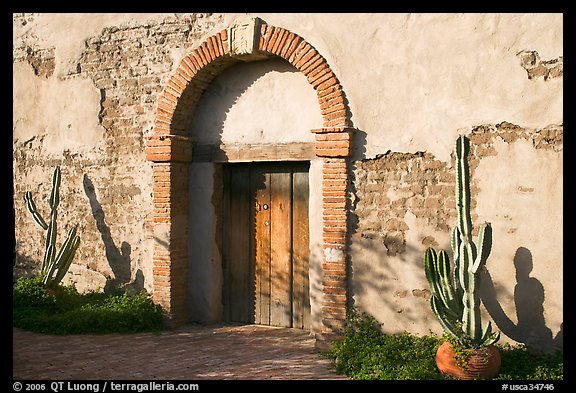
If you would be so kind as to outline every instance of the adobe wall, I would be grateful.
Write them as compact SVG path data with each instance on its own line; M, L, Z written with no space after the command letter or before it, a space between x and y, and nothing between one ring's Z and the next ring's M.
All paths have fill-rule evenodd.
M563 165L563 15L555 14L249 14L302 36L323 56L338 78L345 93L354 132L349 178L349 302L379 318L388 332L440 330L429 308L427 286L420 263L426 245L449 248L449 231L455 222L452 150L457 134L464 133L472 139L473 222L491 221L494 231L494 245L483 288L486 311L505 335L503 339L550 347L561 341L563 297ZM33 191L39 209L46 213L53 165L62 164L60 227L79 222L82 244L66 279L82 290L124 285L152 290L153 211L152 200L152 166L144 154L144 138L152 134L159 95L182 59L207 37L229 26L240 14L13 14L13 158L15 225L17 242L15 276L33 273L43 255L44 233L31 222L22 199L25 191ZM238 89L241 81L252 80L230 96L223 90L213 92L214 103L220 99L221 120L211 118L209 109L197 110L193 134L208 141L219 127L221 139L232 143L244 140L287 141L314 141L314 135L302 130L321 127L313 90L301 73L275 68L258 73L246 63L234 81L218 80L218 86ZM191 296L211 298L205 319L211 319L219 297L211 286ZM311 232L320 233L321 219L312 209L322 203L311 194ZM204 167L199 184L212 184L210 164L192 164L191 171ZM215 226L214 213L207 211L199 220ZM320 239L312 243L313 258L319 258ZM320 180L318 164L311 171L311 179ZM529 312L529 304L540 306L542 312ZM275 88L283 93L277 97L269 91ZM198 197L209 199L209 190ZM276 111L270 122L270 107Z

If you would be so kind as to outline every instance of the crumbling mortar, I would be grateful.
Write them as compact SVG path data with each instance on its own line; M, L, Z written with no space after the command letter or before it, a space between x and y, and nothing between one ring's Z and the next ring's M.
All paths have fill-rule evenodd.
M520 64L526 71L528 79L534 79L543 78L545 82L553 78L563 77L563 56L559 56L558 58L549 60L542 60L538 52L534 50L525 50L518 52L516 56L520 58Z
M108 131L106 137L112 141L106 145L110 146L110 154L116 154L116 144L112 142L117 136L132 130L132 125L140 125L141 129L135 131L141 136L153 128L153 120L154 106L162 92L162 88L173 71L174 61L171 56L171 50L183 47L192 47L200 36L221 20L223 16L216 16L213 21L208 15L176 15L167 17L160 21L134 26L113 26L104 28L98 37L91 37L85 41L85 49L78 62L76 71L89 76L100 91L101 98L98 122ZM113 96L115 106L109 103Z
M53 75L55 68L55 47L45 48L32 47L25 44L19 47L13 49L13 62L26 61L32 68L35 75L40 77L49 78Z

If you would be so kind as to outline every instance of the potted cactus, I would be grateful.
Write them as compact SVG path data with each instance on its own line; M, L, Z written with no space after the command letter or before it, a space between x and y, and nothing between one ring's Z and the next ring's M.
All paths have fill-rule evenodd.
M456 142L456 196L458 223L452 230L451 244L454 262L452 267L446 250L437 251L430 247L425 251L424 260L425 274L430 286L431 294L431 308L445 332L446 341L437 349L436 362L439 370L443 373L459 379L485 379L496 375L499 371L501 360L498 349L494 345L500 337L500 332L493 332L490 321L483 329L481 319L479 289L480 274L485 265L491 251L492 241L492 231L490 223L484 223L479 228L476 243L473 238L470 210L470 180L468 162L470 142L466 136L459 136Z

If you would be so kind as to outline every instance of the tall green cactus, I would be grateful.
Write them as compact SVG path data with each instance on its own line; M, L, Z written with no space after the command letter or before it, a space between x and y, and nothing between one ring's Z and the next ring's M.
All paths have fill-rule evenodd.
M52 182L52 189L49 203L51 208L50 219L48 225L37 210L30 191L25 192L24 198L27 208L35 222L43 229L47 231L44 259L41 272L43 283L49 286L57 286L61 281L69 268L80 243L80 239L77 233L77 229L78 225L73 226L69 231L67 237L58 252L56 252L57 222L59 199L59 191L61 180L61 171L58 165L54 171Z
M485 265L491 251L492 241L492 229L490 223L485 223L480 226L476 243L474 242L472 234L472 223L470 211L470 178L468 162L468 156L470 149L470 140L464 136L459 136L456 142L456 198L458 217L458 225L453 228L451 244L453 253L454 263L452 272L448 255L443 249L438 253L431 247L426 250L424 257L424 265L426 277L430 285L432 295L431 302L431 308L445 331L461 342L476 347L487 346L499 340L499 332L492 332L491 322L482 330L481 320L479 291L481 270Z

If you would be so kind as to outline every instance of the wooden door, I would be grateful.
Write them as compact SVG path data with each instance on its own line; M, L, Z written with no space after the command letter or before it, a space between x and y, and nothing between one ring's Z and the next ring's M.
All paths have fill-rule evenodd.
M308 270L309 260L308 197L309 193L308 176L309 163L292 162L288 163L266 163L230 164L224 167L224 223L223 227L224 317L225 321L263 324L277 326L309 328L310 311Z

